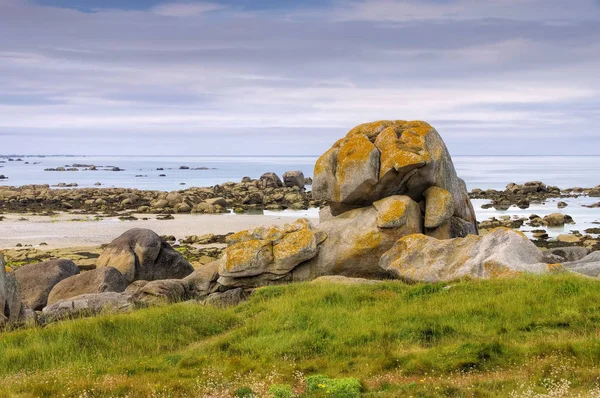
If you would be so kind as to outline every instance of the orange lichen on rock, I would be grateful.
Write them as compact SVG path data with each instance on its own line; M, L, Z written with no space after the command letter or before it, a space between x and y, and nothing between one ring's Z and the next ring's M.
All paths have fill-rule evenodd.
M407 196L401 196L397 195L382 199L373 203L373 205L378 212L376 220L378 228L398 228L406 224L408 214L406 212L419 212L420 217L420 210L417 203Z
M491 261L486 261L483 265L484 272L484 276L488 278L500 278L513 277L518 276L524 274L519 271L512 270L505 265L500 263L496 261L490 260Z
M344 202L349 196L357 194L357 190L363 187L367 184L375 185L378 181L379 167L379 152L375 145L371 143L367 137L363 135L355 135L348 140L341 148L337 157L336 174L335 172L336 183L334 196L338 202Z
M248 240L250 241L239 242L227 247L224 252L223 259L224 270L230 273L243 272L245 276L257 275L264 271L268 264L273 263L273 249L272 242L265 240Z
M454 203L452 194L443 188L435 187L431 187L426 190L424 194L426 202L424 224L426 228L437 228L450 219L454 212Z

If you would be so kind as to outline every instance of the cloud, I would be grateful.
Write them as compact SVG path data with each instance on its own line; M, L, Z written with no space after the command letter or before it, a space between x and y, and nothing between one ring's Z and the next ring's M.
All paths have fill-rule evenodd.
M195 2L187 2L183 3L167 3L161 4L152 8L152 12L158 15L173 17L186 17L195 16L209 12L223 9L223 6L215 3Z
M188 153L296 153L319 153L354 125L376 119L424 119L432 122L452 148L466 153L488 147L491 152L509 145L489 146L509 134L523 134L531 142L537 140L546 153L562 151L565 143L554 137L569 130L571 147L584 153L592 148L587 144L600 122L600 78L600 25L596 19L598 5L587 0L574 0L559 20L562 0L544 0L544 8L534 12L542 0L466 1L355 1L301 9L246 9L234 3L163 3L147 10L98 9L88 12L23 2L7 3L0 13L0 36L11 39L0 42L0 133L13 133L1 143L13 153L29 144L32 152L63 152L65 145L105 154L117 149L110 147L111 139L119 143L119 152L154 153L167 142L185 142ZM23 141L13 138L15 132L40 137Z

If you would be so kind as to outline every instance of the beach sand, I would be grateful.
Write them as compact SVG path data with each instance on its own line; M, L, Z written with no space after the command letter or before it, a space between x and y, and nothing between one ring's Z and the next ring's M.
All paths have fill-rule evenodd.
M86 216L67 214L52 217L46 216L35 216L20 214L2 214L5 218L0 224L0 249L13 249L19 243L32 246L39 249L46 249L96 246L110 242L124 232L132 228L148 228L160 235L173 235L179 239L190 235L217 234L225 234L264 225L282 225L301 217L307 216L314 224L319 223L315 212L283 212L279 214L244 215L224 214L211 215L203 214L175 214L173 220L156 220L156 215L134 215L140 220L128 221L122 221L117 218L106 218L95 222L92 216ZM141 220L146 216L149 220ZM48 244L40 246L42 242Z

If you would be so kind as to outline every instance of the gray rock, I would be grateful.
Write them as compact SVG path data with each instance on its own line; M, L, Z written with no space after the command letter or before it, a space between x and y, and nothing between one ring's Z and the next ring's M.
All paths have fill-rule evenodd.
M242 288L235 288L237 289L228 290L224 292L219 292L210 294L203 304L215 306L220 308L224 308L238 305L238 304L247 299L248 295Z
M119 270L124 276L128 283L138 280L148 280L177 279L185 277L194 271L192 265L178 252L151 230L135 228L126 232L111 242L103 251L97 261L97 268L111 266Z
M278 188L283 187L283 184L281 180L277 174L272 172L267 172L269 173L264 173L259 179L259 183L262 188Z
M579 261L580 260L587 256L590 252L587 248L574 246L569 247L564 247L552 248L547 250L543 252L544 256L544 262L549 264L558 263Z
M72 276L63 280L56 284L49 294L48 301L48 305L52 304L58 301L74 297L85 294L101 293L106 292L115 292L119 293L124 291L127 287L127 282L122 274L115 268L107 266Z
M457 280L466 277L484 279L516 275L523 273L535 273L539 274L562 270L562 267L551 267L542 262L542 253L533 243L522 234L506 228L498 228L483 236L468 235L468 237L449 240L438 240L434 238L418 234L403 237L387 252L381 257L380 266L402 280L413 282L431 282Z
M577 261L564 263L562 265L569 270L573 272L582 274L593 277L600 277L600 251L596 251Z
M23 307L20 296L19 287L13 272L7 273L6 274L4 257L0 253L0 309L4 310L0 312L0 328L7 324L15 324L19 322L22 316L23 311Z
M46 306L49 294L56 284L65 279L77 274L81 271L73 261L62 259L56 259L45 262L34 264L30 264L19 267L14 273L20 288L23 303L29 308L36 311L40 310Z
M182 301L188 298L188 283L180 279L169 279L165 280L161 280L149 281L134 294L134 298L138 301L150 304L169 303Z
M197 298L204 297L213 292L216 287L216 283L219 276L218 272L219 266L219 261L215 261L201 266L192 273L182 280L187 283L187 288L191 297Z
M318 256L299 265L293 271L293 277L295 281L309 280L326 275L339 275L353 277L372 278L376 279L389 277L389 273L379 267L380 257L394 245L398 239L404 236L422 232L422 219L419 205L406 196L392 196L376 202L371 206L356 209L345 212L335 217L328 218L316 227L328 237L319 246Z
M286 187L297 187L301 189L305 187L305 179L304 174L300 171L288 171L283 174L283 182Z
M105 293L87 294L59 301L51 305L44 307L42 311L45 316L47 321L57 320L77 316L93 316L103 312L128 312L142 305L133 298L131 294L112 292L103 292Z

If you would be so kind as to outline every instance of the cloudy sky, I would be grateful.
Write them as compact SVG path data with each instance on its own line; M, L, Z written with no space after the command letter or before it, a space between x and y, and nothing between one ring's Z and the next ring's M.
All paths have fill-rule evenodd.
M356 124L381 119L419 119L431 122L443 136L453 154L600 154L600 0L225 0L221 1L89 0L0 0L0 153L147 154L217 155L222 154L319 154Z

